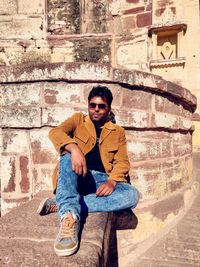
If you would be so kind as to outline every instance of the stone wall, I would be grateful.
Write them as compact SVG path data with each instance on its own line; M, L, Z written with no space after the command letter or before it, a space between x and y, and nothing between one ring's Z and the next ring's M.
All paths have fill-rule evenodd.
M127 136L129 156L132 166L130 174L132 183L136 185L141 193L141 202L142 208L183 191L192 181L192 136L193 126L191 118L196 106L196 98L186 89L164 80L158 76L137 71L127 71L113 68L107 65L75 63L50 64L26 65L0 68L0 77L1 83L0 88L2 105L1 110L1 153L2 157L1 178L2 213L30 198L39 191L45 189L51 189L51 176L58 156L47 136L50 129L58 124L77 111L87 112L87 95L93 85L100 84L105 84L112 90L114 97L113 108L117 123L125 127ZM181 200L179 209L184 205Z
M2 0L0 6L0 65L14 65L29 62L47 62L51 63L60 62L72 62L83 61L101 63L109 63L115 66L121 66L132 69L137 68L147 70L148 52L147 50L148 42L147 26L151 25L152 9L152 0L145 1L141 0L134 1L124 0L110 1L100 0L94 1L84 0L80 1L48 0L44 1L40 0L33 0L31 6L27 1L21 0Z
M24 0L1 0L0 7L0 65L4 66L31 63L82 62L105 63L115 67L132 70L148 71L189 89L192 93L196 95L198 100L196 113L193 117L195 124L196 130L193 136L194 151L200 151L199 131L200 127L200 108L199 104L200 90L200 45L199 0L176 1L146 0L91 0L67 0L34 0L30 3ZM156 35L151 35L152 29L157 31Z

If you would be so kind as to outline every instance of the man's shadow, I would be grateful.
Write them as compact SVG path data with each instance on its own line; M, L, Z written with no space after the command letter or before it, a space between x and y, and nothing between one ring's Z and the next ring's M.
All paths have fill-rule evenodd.
M138 220L136 216L131 209L125 209L125 210L114 212L114 216L111 229L110 241L109 250L108 256L107 267L119 267L118 258L118 253L117 234L117 230L121 230L136 229L138 222Z

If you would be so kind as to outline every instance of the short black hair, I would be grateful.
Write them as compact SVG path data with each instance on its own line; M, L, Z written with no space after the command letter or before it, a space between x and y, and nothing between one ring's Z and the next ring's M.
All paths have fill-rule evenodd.
M92 98L97 96L102 98L106 100L109 106L111 106L111 105L113 98L112 92L105 86L103 86L97 85L99 86L94 86L90 92L88 96L88 101L89 103Z

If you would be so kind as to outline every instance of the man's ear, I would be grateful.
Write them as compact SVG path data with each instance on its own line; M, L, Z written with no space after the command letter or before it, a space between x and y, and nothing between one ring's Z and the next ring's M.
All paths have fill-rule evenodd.
M108 117L107 121L111 121L112 123L116 123L115 116L116 115L112 112L111 108L108 115Z

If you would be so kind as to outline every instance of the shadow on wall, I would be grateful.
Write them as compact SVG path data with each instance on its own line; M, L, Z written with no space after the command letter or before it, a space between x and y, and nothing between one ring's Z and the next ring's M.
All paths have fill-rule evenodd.
M136 229L136 228L138 224L138 219L131 209L125 209L127 210L119 211L114 213L114 219L112 224L111 233L111 237L109 250L108 261L107 266L112 267L119 267L118 258L118 252L117 235L117 231L120 230L126 230L130 229L131 230Z

